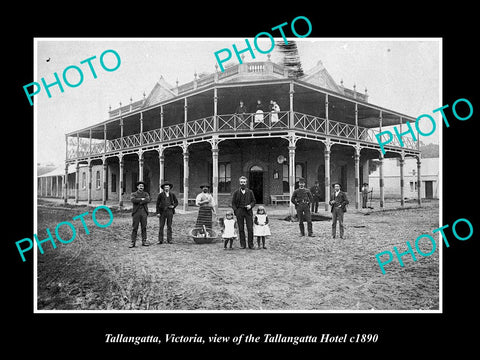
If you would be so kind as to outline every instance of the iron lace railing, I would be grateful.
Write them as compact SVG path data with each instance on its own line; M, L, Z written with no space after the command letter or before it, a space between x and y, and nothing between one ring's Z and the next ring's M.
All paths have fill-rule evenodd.
M195 120L182 123L110 140L92 139L71 137L67 140L67 160L84 157L91 155L98 155L146 145L183 139L211 133L266 131L286 130L290 129L304 131L360 141L370 143L378 144L376 135L380 133L380 129L368 128L344 123L298 112L280 111L273 112L234 114L223 114L215 116L210 116ZM402 138L404 149L417 149L417 143L408 137ZM402 147L396 136L387 146ZM386 140L383 134L380 140Z

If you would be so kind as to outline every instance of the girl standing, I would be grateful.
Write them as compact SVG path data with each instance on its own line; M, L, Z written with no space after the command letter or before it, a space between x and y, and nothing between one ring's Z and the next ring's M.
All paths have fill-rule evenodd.
M223 222L222 237L224 240L224 249L227 249L227 245L229 241L230 243L230 249L232 249L233 240L236 238L236 221L234 218L233 213L230 209L226 214L225 219L223 219Z
M254 236L257 236L258 249L260 249L260 240L262 243L262 248L266 250L265 243L265 237L271 235L270 229L268 224L269 220L264 207L263 206L259 206L256 214L254 218Z

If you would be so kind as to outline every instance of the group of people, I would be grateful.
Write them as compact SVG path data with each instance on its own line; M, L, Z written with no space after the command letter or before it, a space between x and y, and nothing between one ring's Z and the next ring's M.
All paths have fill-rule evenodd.
M132 211L132 216L133 220L130 249L131 248L135 247L139 224L141 227L141 232L142 246L149 246L147 239L147 231L146 231L148 212L148 204L151 200L149 193L144 191L145 183L139 180L136 184L137 190L131 194L131 200L133 204ZM165 181L161 186L163 191L158 195L156 203L156 215L159 219L160 227L158 238L158 243L161 244L164 242L164 231L165 223L167 226L167 243L171 243L173 234L172 228L173 216L175 213L175 209L178 205L178 201L174 193L170 191L174 184Z
M233 241L238 237L241 249L254 249L254 237L257 238L258 249L266 249L266 237L271 235L268 216L264 207L259 205L254 215L253 210L256 204L255 196L252 190L247 188L247 179L244 175L239 180L239 187L232 195L231 210L227 211L222 222L222 237L225 249L233 247ZM304 178L299 178L299 188L292 193L291 202L295 205L301 237L306 235L304 222L307 222L307 235L314 238L311 212L318 212L318 199L315 206L315 198L319 194L313 195L318 189L312 186L313 191L305 187L306 183ZM167 243L172 243L172 222L175 209L178 205L178 201L175 195L171 190L174 185L169 182L164 182L161 186L163 191L158 195L156 203L156 215L159 219L159 228L158 243L162 244L164 240L164 229L167 224ZM142 180L136 183L137 190L131 194L133 223L130 248L135 247L139 224L141 227L142 246L148 246L146 229L148 212L147 204L151 201L150 196L144 189L145 184ZM209 192L209 185L200 185L202 192L196 196L196 204L199 208L196 224L197 228L212 229L212 217L215 212L215 205L213 197ZM339 235L343 240L344 232L343 220L346 207L349 203L346 194L342 191L339 183L335 183L330 203L332 215L332 237L336 238L336 224L339 223ZM319 187L317 181L315 186Z
M264 123L265 112L270 114L270 120L272 124L273 124L279 121L278 114L280 110L278 103L274 100L270 100L270 104L267 110L260 100L257 100L257 105L256 103L255 108L254 123ZM239 116L243 121L245 117L245 114L249 113L243 101L240 101L234 113ZM253 126L253 124L250 125Z

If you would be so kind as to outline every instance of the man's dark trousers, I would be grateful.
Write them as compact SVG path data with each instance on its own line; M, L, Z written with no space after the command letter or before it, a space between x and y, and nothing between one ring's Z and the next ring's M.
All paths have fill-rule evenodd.
M170 243L172 242L172 229L173 211L171 208L167 208L162 211L160 215L159 221L160 225L159 232L159 240L158 238L159 243L163 243L164 237L164 232L165 222L167 226L167 242Z
M247 231L248 247L253 249L253 217L252 210L248 211L244 208L239 208L236 213L238 229L240 241L240 245L243 249L246 245L245 232L244 226L246 222Z
M308 203L301 203L303 204L298 204L296 209L299 222L299 226L300 230L302 236L305 235L305 231L304 222L305 220L307 222L307 226L308 234L312 235L313 231L313 227L312 225L310 208Z
M148 215L143 206L141 208L140 206L133 216L133 220L132 233L131 237L132 245L135 245L136 240L138 231L139 224L141 227L141 231L142 243L145 243L147 238L147 233L146 229L147 223L147 217Z
M343 222L344 216L344 212L341 207L334 207L332 213L332 236L335 237L336 233L336 224L338 219L339 226L340 228L339 233L341 238L343 238L344 232L344 227Z

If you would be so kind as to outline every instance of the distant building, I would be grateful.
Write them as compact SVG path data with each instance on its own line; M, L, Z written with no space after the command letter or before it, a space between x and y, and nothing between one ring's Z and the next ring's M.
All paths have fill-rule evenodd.
M439 199L439 171L440 159L438 158L421 158L421 184L420 189L422 198L431 199ZM400 176L399 172L400 162L399 158L384 159L383 166L384 188L384 194L385 198L400 198ZM411 199L418 197L418 174L417 165L415 159L406 158L404 168L404 198ZM379 168L369 175L369 187L374 189L373 197L379 197L379 178L380 180Z
M64 198L64 183L65 170L60 167L49 167L47 172L42 168L37 167L37 195L40 197L49 197ZM70 187L74 186L74 182L71 181L75 179L75 170L72 166L69 171L69 179L71 184ZM69 196L74 195L74 190L72 187L69 191Z

